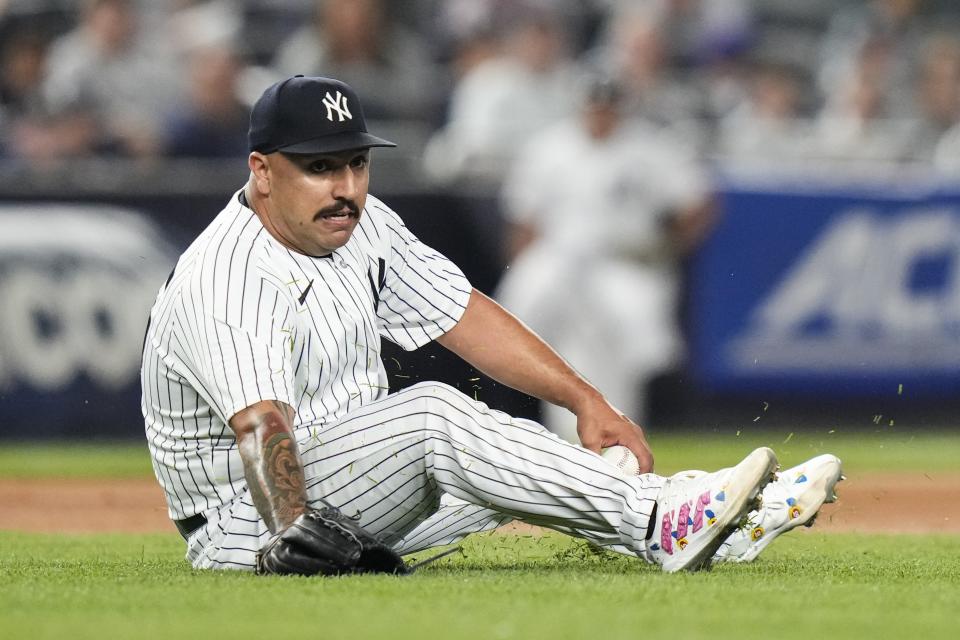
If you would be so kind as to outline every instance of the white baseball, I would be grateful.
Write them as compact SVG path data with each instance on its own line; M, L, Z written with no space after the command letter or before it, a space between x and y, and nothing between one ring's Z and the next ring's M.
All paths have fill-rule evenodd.
M608 462L619 469L623 473L627 475L638 475L640 471L639 463L636 457L627 447L620 445L615 445L603 451L601 455Z

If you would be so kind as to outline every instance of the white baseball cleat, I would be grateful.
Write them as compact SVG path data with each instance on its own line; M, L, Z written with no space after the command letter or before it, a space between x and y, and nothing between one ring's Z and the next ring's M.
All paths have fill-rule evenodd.
M678 474L668 478L657 500L657 510L651 525L655 529L647 545L647 558L667 572L708 568L715 552L751 509L759 508L759 495L764 486L772 480L777 466L777 460L772 449L763 447L755 450L736 466L711 473L695 475Z
M840 459L833 455L823 454L777 474L776 480L765 487L761 496L761 508L748 516L746 525L736 531L722 544L713 560L732 562L750 562L778 536L801 525L812 526L820 507L826 502L836 501L835 486L843 478Z

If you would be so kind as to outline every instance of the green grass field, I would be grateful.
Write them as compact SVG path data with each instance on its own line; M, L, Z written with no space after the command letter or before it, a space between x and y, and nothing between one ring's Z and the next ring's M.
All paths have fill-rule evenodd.
M653 634L691 638L953 638L956 631L956 606L960 599L960 537L859 536L802 533L783 538L758 561L750 566L721 566L708 573L667 576L648 566L611 554L597 555L580 543L556 534L541 538L494 535L477 536L465 545L465 556L439 562L411 578L357 577L335 579L259 578L250 575L194 573L181 561L181 542L173 535L44 536L0 533L0 635L6 638L150 638L195 637L267 638L306 637L331 638L641 638Z
M0 638L173 638L184 637L287 638L642 638L650 636L694 638L954 638L957 632L957 605L960 601L960 536L913 536L825 534L813 530L786 535L751 566L720 566L707 574L662 575L655 568L614 554L593 552L586 544L558 535L539 537L487 534L467 540L463 553L437 562L411 578L355 577L336 579L262 578L243 574L194 572L182 561L183 543L175 534L127 535L44 535L0 531ZM659 436L652 439L663 472L688 466L709 468L729 464L757 444L771 444L787 466L826 450L844 457L847 474L872 471L957 471L960 436L880 432L855 434L732 434L701 437ZM151 474L143 446L102 444L91 446L0 446L0 475L7 477L133 477Z

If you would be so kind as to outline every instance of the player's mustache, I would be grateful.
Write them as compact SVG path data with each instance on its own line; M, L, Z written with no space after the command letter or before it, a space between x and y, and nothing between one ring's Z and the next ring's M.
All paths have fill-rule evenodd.
M338 199L335 204L329 206L321 209L315 214L314 219L315 220L331 215L342 213L346 209L351 217L359 217L360 212L357 204L351 200L347 199Z

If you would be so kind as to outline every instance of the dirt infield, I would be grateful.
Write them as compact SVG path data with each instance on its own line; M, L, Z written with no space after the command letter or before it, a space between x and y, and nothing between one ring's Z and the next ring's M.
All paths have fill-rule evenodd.
M167 517L160 489L153 479L105 480L30 480L0 479L0 529L33 532L151 532L176 531ZM934 532L960 534L960 516L955 507L960 501L960 474L932 473L871 474L853 476L839 485L840 500L823 508L816 526L818 531L836 531L926 533Z

